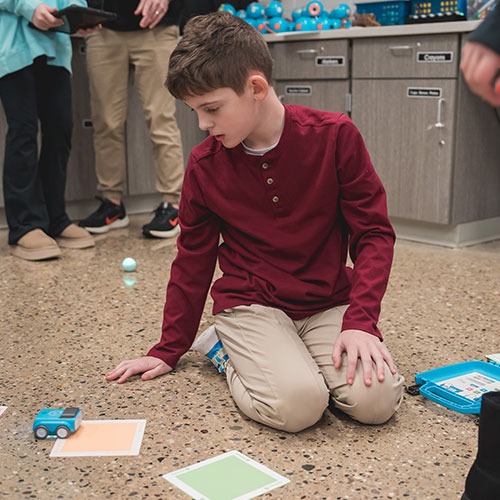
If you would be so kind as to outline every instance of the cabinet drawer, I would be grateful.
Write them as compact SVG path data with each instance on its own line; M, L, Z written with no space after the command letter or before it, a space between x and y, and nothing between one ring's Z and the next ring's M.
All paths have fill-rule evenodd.
M366 39L357 39L353 41L353 78L455 78L458 73L459 47L459 35L455 34L448 35L416 36Z
M269 44L274 63L274 78L278 80L283 79L348 79L349 57L349 45L347 40L319 40L317 41L281 42Z

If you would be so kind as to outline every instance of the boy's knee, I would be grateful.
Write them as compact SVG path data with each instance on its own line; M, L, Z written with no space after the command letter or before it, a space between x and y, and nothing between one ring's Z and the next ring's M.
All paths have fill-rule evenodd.
M334 398L338 407L353 418L361 423L374 425L386 423L393 415L400 406L403 396L403 386L404 378L397 374L396 375L387 377L384 382L379 382L375 379L371 386L366 386L362 378L358 376L353 384L342 398Z
M283 393L276 402L273 411L275 415L275 419L271 426L277 429L292 433L298 432L310 427L319 421L327 407L328 403L329 393L326 385L323 387L316 385L311 387L305 385L302 387L292 387Z

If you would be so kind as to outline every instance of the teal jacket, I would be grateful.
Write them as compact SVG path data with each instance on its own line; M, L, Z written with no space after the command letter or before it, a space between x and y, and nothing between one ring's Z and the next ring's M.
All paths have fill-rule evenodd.
M35 10L41 3L61 9L73 4L86 6L87 2L83 0L46 0L42 2L38 0L0 0L0 78L30 65L35 58L43 55L47 56L47 62L51 65L64 67L71 72L71 61L72 51L70 38L68 34L36 30L28 26Z

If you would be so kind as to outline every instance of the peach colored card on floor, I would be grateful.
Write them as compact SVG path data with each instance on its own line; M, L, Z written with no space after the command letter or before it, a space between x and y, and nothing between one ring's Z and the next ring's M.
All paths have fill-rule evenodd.
M146 425L146 420L92 420L88 421L83 421L77 431L67 439L57 439L50 454L51 457L101 456L139 455L139 453Z

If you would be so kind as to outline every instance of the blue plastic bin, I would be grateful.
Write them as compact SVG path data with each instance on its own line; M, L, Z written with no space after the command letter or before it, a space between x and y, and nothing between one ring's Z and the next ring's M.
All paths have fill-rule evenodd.
M385 26L392 25L398 25L405 24L410 11L410 1L406 0L397 0L393 1L386 1L363 3L355 3L357 12L361 14L366 14L371 13L375 15L376 19L380 24Z
M416 374L415 379L416 384L420 386L420 394L429 399L448 408L461 413L476 414L480 413L482 395L487 392L500 390L500 366L482 361L474 360L441 367Z
M411 0L411 5L410 12L412 16L420 16L424 15L428 16L432 14L436 15L441 14L448 14L460 12L465 15L467 12L467 4L466 0Z

